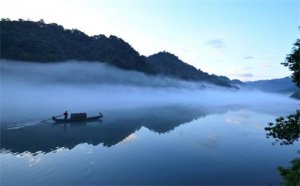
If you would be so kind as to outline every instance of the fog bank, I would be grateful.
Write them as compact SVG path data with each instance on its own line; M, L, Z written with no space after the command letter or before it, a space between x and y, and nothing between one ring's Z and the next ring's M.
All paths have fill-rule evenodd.
M273 114L277 114L293 112L295 108L299 108L299 101L291 99L282 95L271 94L253 91L227 89L204 83L188 82L160 76L151 76L138 72L121 70L103 63L95 62L74 61L46 64L0 60L1 68L1 122L20 121L27 121L46 118L53 115L58 115L67 110L70 112L88 112L88 114L96 114L100 111L104 112L109 110L147 107L152 108L168 105L185 105L197 108L228 106L238 105L243 107Z

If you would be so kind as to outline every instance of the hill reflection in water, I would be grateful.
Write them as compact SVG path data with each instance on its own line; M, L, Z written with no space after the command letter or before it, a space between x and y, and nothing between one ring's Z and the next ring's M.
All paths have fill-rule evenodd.
M3 185L13 184L28 185L44 184L51 185L142 185L146 184L161 185L171 184L198 185L243 185L247 184L254 185L277 185L281 183L282 179L276 170L277 165L284 165L296 155L296 147L272 146L272 140L265 138L264 125L274 117L273 115L255 111L242 106L231 106L214 108L173 105L171 106L107 111L103 112L104 116L103 121L78 124L56 125L52 123L44 123L23 127L9 125L1 130L1 152Z
M106 112L103 120L91 122L86 122L71 124L40 123L36 125L16 129L7 127L2 129L2 138L1 147L2 151L9 151L13 153L31 152L32 153L40 152L47 153L59 148L64 148L71 149L79 144L84 143L95 145L102 144L107 147L113 146L143 127L145 127L157 133L165 133L173 130L178 126L184 124L201 117L204 117L210 114L217 113L223 113L227 110L221 109L212 111L207 108L198 109L200 108L176 106L165 106L167 107L137 109L113 111Z

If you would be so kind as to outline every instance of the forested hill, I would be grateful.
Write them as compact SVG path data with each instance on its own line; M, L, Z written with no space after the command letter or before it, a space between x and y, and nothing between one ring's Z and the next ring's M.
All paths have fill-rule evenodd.
M291 78L287 77L284 78L277 79L265 80L252 81L244 82L244 84L248 87L258 89L267 92L283 92L281 93L290 92L294 92L300 89L293 83Z
M1 58L5 59L46 63L70 60L101 61L123 69L140 71L150 74L160 74L180 79L198 81L204 81L222 86L231 87L230 80L225 77L221 77L205 73L183 62L173 55L168 53L158 53L147 58L141 55L126 42L115 36L108 37L101 35L89 36L82 32L76 29L65 29L60 25L53 23L47 24L42 20L37 22L21 20L16 21L12 21L8 19L1 19Z
M218 76L214 75L210 75L186 63L185 63L176 56L173 54L166 52L160 52L158 53L150 56L146 58L146 59L154 70L159 74L163 74L163 75L171 77L175 77L186 80L201 81L213 82L214 84L223 85L230 84L230 80L226 77Z
M78 60L97 61L106 62L123 69L136 70L150 73L154 73L144 59L144 58L127 43L121 39L115 36L107 37L103 35L98 35L90 37L78 30L74 29L65 29L61 26L54 23L50 24L46 24L42 21L35 22L31 21L22 21L24 20L15 21L1 20L1 36L2 40L1 45L2 58L27 61L50 62L70 60L71 59Z

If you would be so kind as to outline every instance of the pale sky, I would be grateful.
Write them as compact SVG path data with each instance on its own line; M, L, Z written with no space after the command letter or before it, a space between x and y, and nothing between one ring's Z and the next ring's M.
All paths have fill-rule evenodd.
M286 67L279 64L284 61L286 55L291 51L293 44L300 35L298 28L300 24L300 0L25 0L0 0L0 17L14 19L29 19L35 21L42 19L47 23L56 23L62 25L66 28L76 28L91 36L100 34L115 35L125 40L142 55L150 55L162 51L167 51L176 55L185 62L190 64L206 72L226 76L232 79L249 80L280 78L292 74Z

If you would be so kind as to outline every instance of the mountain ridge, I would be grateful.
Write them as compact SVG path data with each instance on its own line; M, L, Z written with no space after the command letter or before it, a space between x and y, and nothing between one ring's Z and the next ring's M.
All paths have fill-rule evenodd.
M162 74L166 76L173 77L178 77L181 79L193 81L199 81L204 79L205 80L209 82L213 82L213 83L218 85L231 84L229 78L222 76L210 75L198 69L197 69L193 66L186 63L180 59L175 55L165 51L161 52L159 52L155 54L153 54L147 57L146 60L154 69L158 74Z
M242 88L250 89L255 90L259 90L264 92L273 93L286 94L293 98L298 99L300 99L300 88L297 87L294 83L290 77L283 77L285 78L280 78L264 80L251 81L247 81L243 82L239 80L232 80L231 82L237 86L237 87Z
M244 82L243 83L247 86L253 88L254 88L267 92L293 92L297 90L299 90L298 89L294 83L292 81L290 77L285 77L283 78L279 78L267 80L248 81Z
M178 57L173 54L168 53L172 60L177 59L178 65L183 68L177 68L171 72L169 74L158 70L157 65L160 61L152 65L148 62L154 54L148 57L145 57L141 55L129 44L116 36L111 36L107 37L104 35L89 36L82 32L76 29L66 29L62 26L55 23L51 23L47 24L42 20L36 22L19 19L18 21L12 21L8 19L1 19L1 38L3 38L1 42L1 58L4 59L44 63L51 63L60 61L75 60L97 61L107 63L122 69L139 71L151 75L166 75L175 78L191 81L203 81L225 87L233 87L228 78L209 74L201 71L190 65L181 61ZM191 72L193 75L183 74Z

